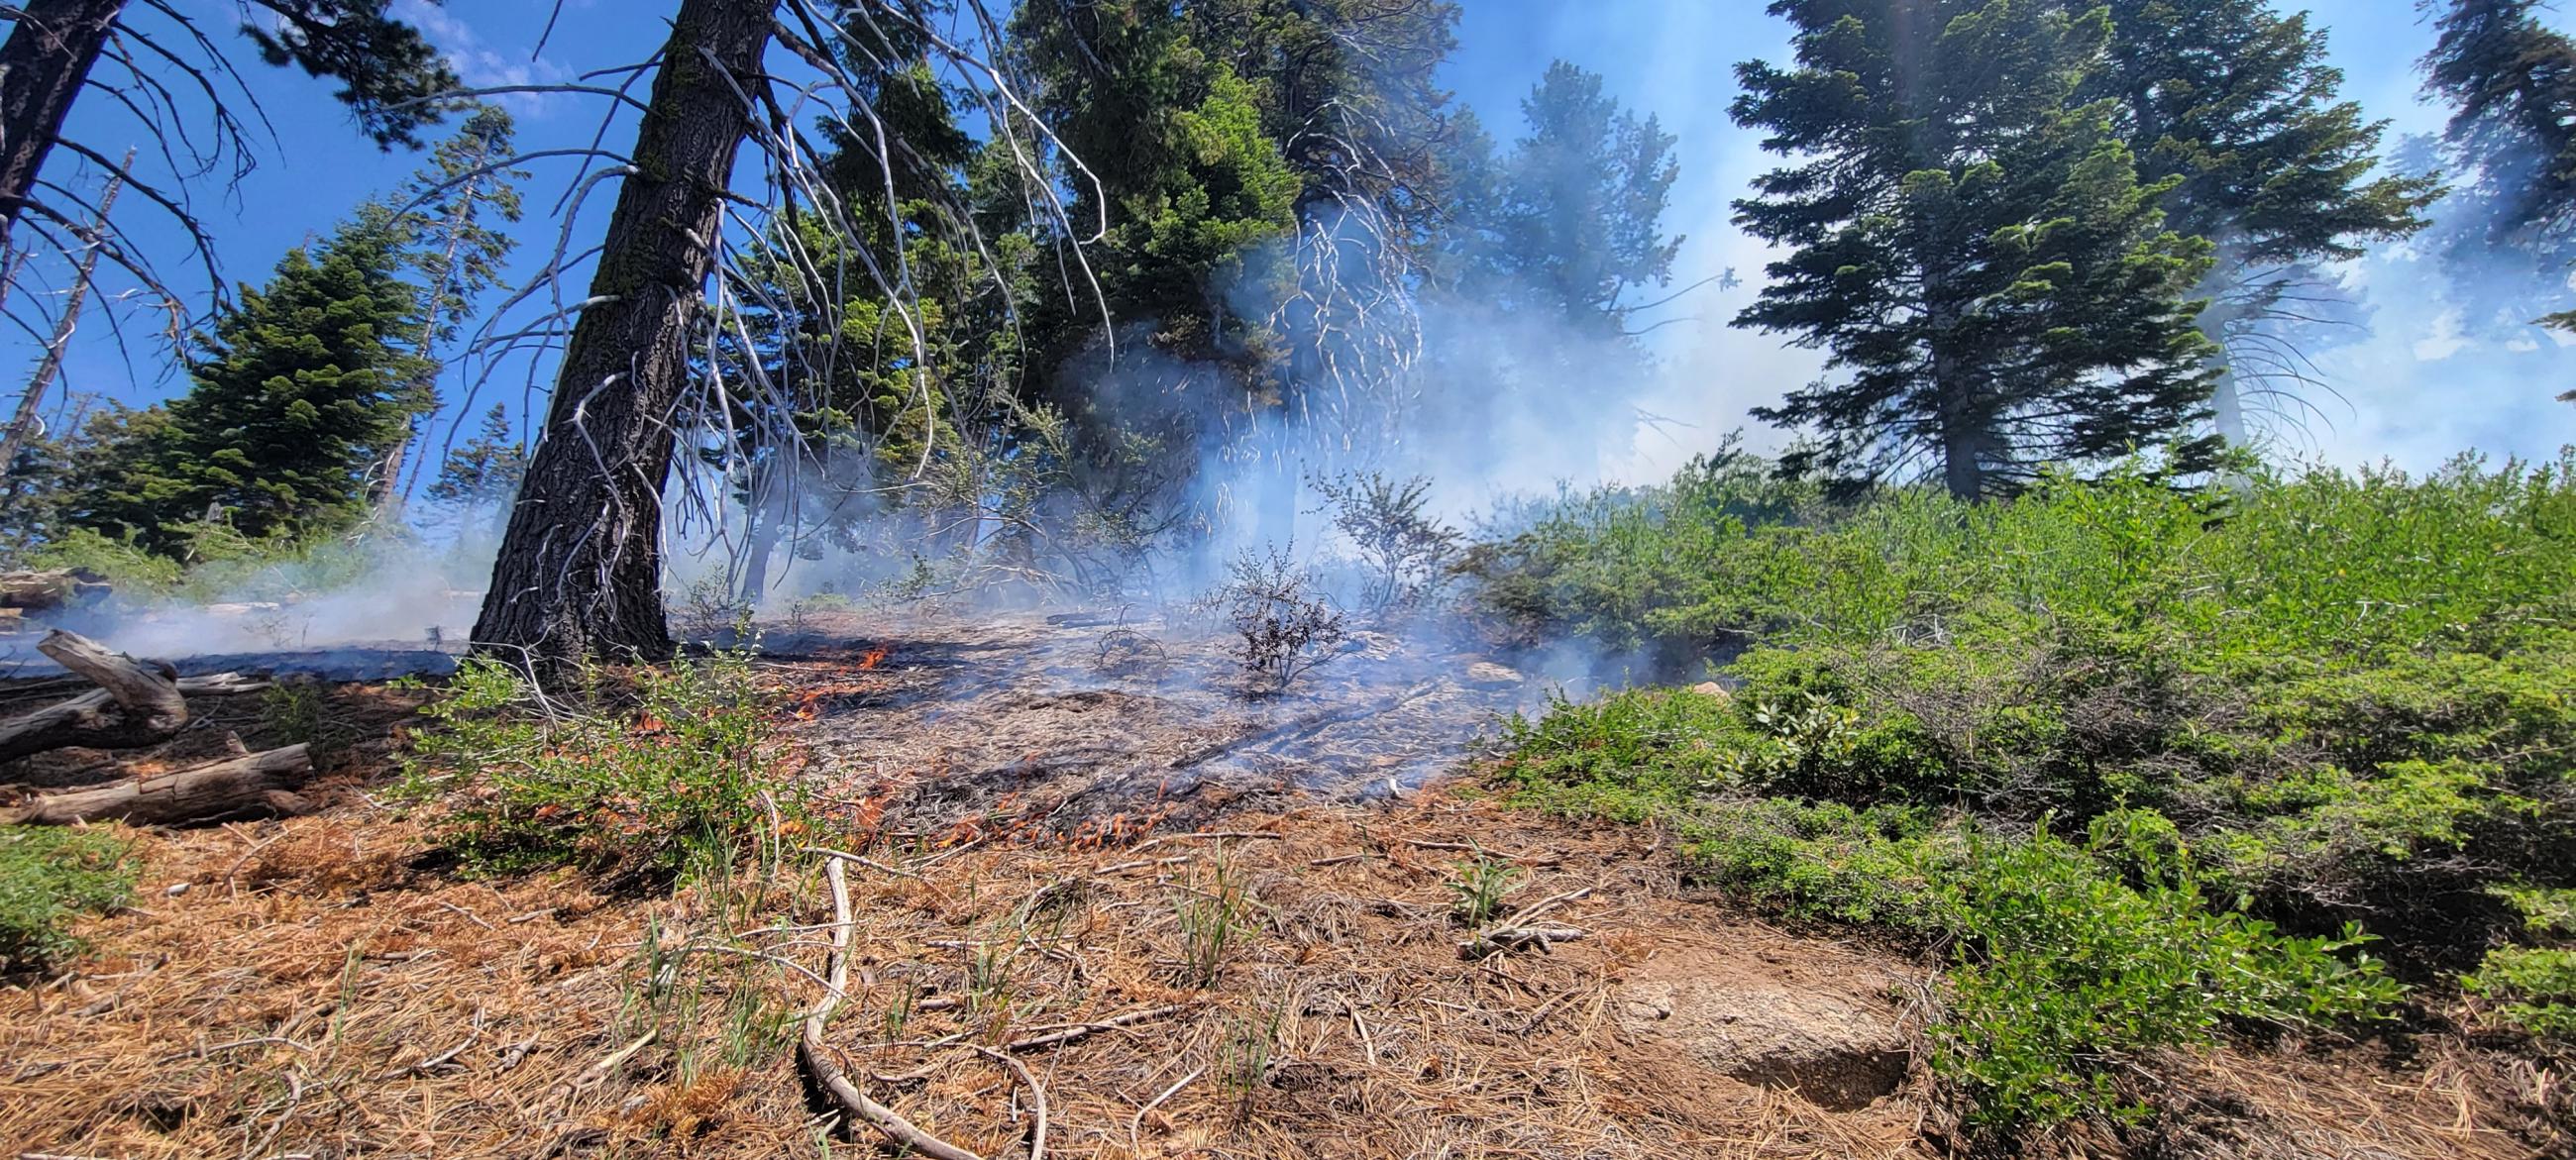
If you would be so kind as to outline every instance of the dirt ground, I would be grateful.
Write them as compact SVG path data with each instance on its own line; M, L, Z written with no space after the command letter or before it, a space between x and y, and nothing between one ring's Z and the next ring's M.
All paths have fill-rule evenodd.
M852 892L850 986L824 1037L831 1059L865 1091L930 1134L978 1157L1903 1157L1958 1152L1920 1036L1938 957L1771 925L1688 886L1661 834L1514 811L1418 772L1451 764L1480 720L1533 690L1478 686L1468 657L1387 654L1306 698L1242 703L1189 674L1216 654L1167 657L1167 672L1100 676L1080 660L1100 642L1033 621L977 639L865 632L767 663L831 821L778 842L837 851ZM133 906L84 926L95 952L63 975L0 986L0 1157L706 1157L891 1155L873 1128L847 1128L804 1082L789 1044L823 987L835 913L813 856L664 895L617 895L568 872L472 882L455 875L422 826L377 795L389 731L418 697L357 684L328 690L329 720L349 731L320 816L133 835L144 868ZM2514 1099L2538 1081L2455 1039L2248 1046L2174 1058L2143 1078L2178 1112L2137 1128L2074 1131L2032 1146L2033 1154L2183 1157L2514 1157L2543 1151ZM1463 952L1458 889L1482 864L1508 886L1498 910L1559 937L1495 953ZM275 727L275 706L214 706L196 746ZM1213 764L1207 790L1173 789Z

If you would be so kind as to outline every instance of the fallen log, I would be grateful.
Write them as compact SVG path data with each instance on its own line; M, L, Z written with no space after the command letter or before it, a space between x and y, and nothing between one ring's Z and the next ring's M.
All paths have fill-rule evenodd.
M104 597L111 587L97 574L81 568L43 571L0 572L0 608L42 611L88 603Z
M283 816L308 812L311 804L296 794L313 767L307 746L299 744L180 771L123 781L114 785L41 796L23 804L7 821L24 825L57 825L115 820L137 825L187 825L252 817Z
M99 691L0 723L0 762L68 746L113 749L151 745L176 734L188 721L189 713L174 671L165 664L147 664L74 633L56 630L37 645L38 650L61 666L101 687Z

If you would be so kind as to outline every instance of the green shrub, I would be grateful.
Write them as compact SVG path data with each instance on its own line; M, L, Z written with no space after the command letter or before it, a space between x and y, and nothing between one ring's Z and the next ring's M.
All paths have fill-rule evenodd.
M107 913L121 906L130 898L137 871L128 842L106 830L35 826L0 826L0 973L50 969L82 951L82 943L67 931L70 921L82 915Z
M81 569L106 577L122 593L152 595L172 589L179 583L183 570L177 562L124 541L114 540L88 528L67 528L27 555L28 566L41 569Z
M2500 1022L2540 1038L2576 1041L2576 948L2502 948L2490 951L2481 967L2464 978L2464 985L2474 993L2501 1001L2494 1014Z
M2122 1061L2229 1029L2373 1018L2398 997L2393 977L2432 984L2468 969L2507 1020L2546 1034L2564 1018L2554 943L2576 932L2576 544L2576 453L2538 468L2463 459L2432 475L2314 472L2195 495L2135 472L2089 482L2050 478L2021 498L1972 506L1909 490L1840 510L1776 491L1744 460L1695 467L1666 487L1572 495L1470 554L1479 596L1495 616L1689 664L1721 660L1730 698L1636 689L1510 724L1495 775L1525 804L1670 827L1701 878L1784 916L1865 924L1956 950L1942 1066L1997 1129L2119 1111L2111 1077ZM2359 954L2364 917L2393 970Z
M763 789L791 784L773 773L777 753L775 722L744 653L720 653L658 669L637 670L632 696L619 706L594 684L578 705L540 698L512 668L491 661L469 660L424 712L434 723L416 733L409 756L409 787L416 796L439 794L449 803L440 834L470 869L498 873L554 864L667 878L694 864L728 865L768 831L772 805L792 819L798 802L763 798Z
M1933 1029L1936 1068L1966 1086L1975 1101L1974 1123L2007 1130L2085 1115L2135 1113L2118 1095L2118 1068L2153 1048L2207 1042L2228 1020L2297 1027L2384 1016L2400 990L2369 957L2345 954L2370 940L2352 927L2333 938L2295 938L2208 900L2167 823L2156 815L2132 815L2098 822L2087 847L2075 847L2042 830L2023 840L1974 840L1969 857L1938 882L1939 908L1960 939L1946 1014Z

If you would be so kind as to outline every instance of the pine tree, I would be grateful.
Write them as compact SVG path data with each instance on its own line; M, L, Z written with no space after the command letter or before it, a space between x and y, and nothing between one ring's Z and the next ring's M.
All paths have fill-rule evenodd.
M2471 326L2508 330L2529 324L2576 332L2576 312L2563 310L2532 316L2562 302L2571 264L2576 266L2576 40L2542 23L2536 0L2419 0L2419 7L2436 15L2437 43L2423 61L2427 91L2455 108L2442 141L2447 162L2460 178L2457 206L2432 244L2452 258L2451 268L2471 272L2454 280L2452 291ZM2508 260L2521 264L2509 273L2500 267Z
M1603 391L1568 386L1637 385L1651 370L1647 351L1628 325L1639 289L1666 286L1682 239L1665 234L1662 221L1678 171L1668 136L1652 116L1640 118L1604 93L1601 76L1555 61L1522 102L1525 132L1509 151L1498 157L1473 118L1459 117L1446 226L1420 291L1435 338L1420 366L1427 419L1455 432L1459 452L1480 459L1500 458L1520 433L1498 419L1507 398L1516 419L1569 435L1594 430L1603 420ZM1570 438L1561 445L1564 472L1588 471L1586 443Z
M408 349L425 313L420 290L402 279L401 234L384 208L372 206L318 247L300 247L286 256L265 288L242 288L240 304L218 317L211 332L198 335L190 392L168 406L168 420L145 441L131 474L107 481L82 503L84 524L164 552L177 550L188 527L215 513L254 540L305 538L344 530L366 517L367 470L403 436L407 422L424 408L425 361Z
M2421 7L2436 13L2437 44L2423 61L2427 90L2455 107L2445 137L2487 171L2484 178L2504 199L2494 225L2500 239L2562 234L2576 223L2576 40L2543 24L2538 17L2539 0L2420 0Z
M1831 470L1849 483L1937 473L1952 494L1969 499L2009 492L2049 463L2095 461L2177 436L2207 416L2209 345L2192 324L2200 305L2184 296L2211 264L2209 243L2166 231L2158 201L2170 186L2141 183L2109 102L2081 100L2109 40L2108 14L2025 0L1778 0L1770 8L1795 25L1795 68L1743 63L1735 120L1770 131L1765 148L1801 160L1756 179L1756 196L1737 202L1737 220L1748 232L1792 251L1770 267L1772 282L1736 324L1787 333L1829 352L1833 378L1793 392L1759 418L1817 430L1820 440L1788 456L1788 468ZM2213 460L2214 438L2175 443L2173 467L2198 471Z
M2376 175L2385 122L2368 122L2355 102L2337 99L2344 77L2328 64L2326 36L2302 13L2283 16L2266 0L2107 0L2113 27L2109 59L2088 78L2083 96L2120 102L2121 122L2145 182L2175 182L2163 200L2170 228L2212 241L2217 259L2195 294L2210 301L2200 325L2227 355L2213 398L2219 432L2233 443L2247 439L2241 395L2296 397L2301 364L2282 323L2316 315L2318 302L2334 297L2337 280L2319 266L2360 257L2363 243L2405 238L2427 225L2420 213L2439 193L2430 177Z
M1589 336L1616 336L1625 322L1630 290L1667 284L1682 239L1662 233L1661 221L1679 168L1670 156L1674 140L1651 115L1640 119L1603 93L1603 77L1557 60L1521 103L1527 130L1510 154L1491 166L1491 188L1468 200L1469 212L1459 223L1466 252L1465 292L1478 301L1533 315Z
M1059 13L1053 6L1023 5L1015 29L1014 50L1039 84L1035 108L1083 170L1068 174L1074 194L1067 216L1083 227L1105 220L1108 229L1099 274L1114 319L1152 321L1161 345L1195 358L1242 350L1251 321L1235 315L1224 305L1224 280L1245 247L1292 231L1302 182L1265 126L1265 93L1195 39L1188 11L1136 0L1104 0Z
M484 417L476 438L449 450L426 494L435 502L462 508L477 508L505 503L515 494L526 470L528 455L513 431L504 407L496 404Z
M502 283L502 267L516 242L498 227L520 221L521 203L517 186L528 174L501 164L513 154L513 119L499 107L479 104L455 134L435 147L429 165L410 179L398 194L407 203L420 203L397 222L402 244L424 290L424 311L411 348L433 374L437 348L453 341L476 296ZM420 424L413 420L373 475L370 502L381 508L392 502ZM433 388L422 417L436 410Z

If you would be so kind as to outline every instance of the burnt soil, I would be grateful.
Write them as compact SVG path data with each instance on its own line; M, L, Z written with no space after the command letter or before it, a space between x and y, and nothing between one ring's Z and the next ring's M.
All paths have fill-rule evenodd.
M1505 714L1542 708L1550 688L1481 653L1363 630L1281 689L1247 678L1226 637L1206 626L1082 616L1063 624L1034 614L884 621L857 614L813 616L767 637L768 666L800 689L795 736L812 756L812 789L827 803L897 818L920 831L954 827L1060 835L1187 828L1237 809L1278 809L1303 800L1362 801L1403 795L1458 766Z

